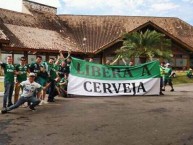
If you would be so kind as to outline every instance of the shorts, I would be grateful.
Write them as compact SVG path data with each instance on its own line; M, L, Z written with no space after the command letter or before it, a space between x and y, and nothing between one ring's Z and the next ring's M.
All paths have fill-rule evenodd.
M165 79L164 81L164 85L165 87L168 83L171 87L173 85L172 80L173 79Z
M39 80L38 80L40 85L42 86L46 86L47 82L47 80L40 77Z

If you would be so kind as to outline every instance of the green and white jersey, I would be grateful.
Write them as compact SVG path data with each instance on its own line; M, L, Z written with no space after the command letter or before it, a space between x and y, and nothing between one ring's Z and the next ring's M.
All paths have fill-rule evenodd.
M49 62L43 62L42 65L45 66L47 72L50 77L51 80L55 79L57 76L58 66L54 64L50 64Z
M68 80L67 79L63 77L60 81L59 83L67 83L59 86L64 89L67 87Z
M53 65L50 72L50 77L51 79L55 79L57 76L58 66L54 64Z
M163 79L171 79L171 77L172 69L170 68L165 68L165 78Z
M4 70L5 80L4 78L5 81L14 82L14 74L15 68L13 64L1 63L1 66Z
M44 65L44 69L45 68L47 73L49 74L47 75L50 75L50 71L52 66L49 62L44 61L42 64L43 67Z
M38 77L40 70L40 64L39 64L35 62L36 63L32 63L29 65L29 69L31 73L32 72L35 73L37 77Z
M17 72L19 72L19 74L18 74L16 79L17 79L18 82L21 82L27 80L27 77L28 65L21 66L23 65L19 64L18 65L17 64L15 68Z
M161 66L160 67L160 74L162 78L165 74L165 67Z
M22 93L21 96L26 97L32 97L33 96L35 91L38 90L39 92L42 88L42 86L34 81L33 83L30 83L29 80L27 80L20 83L21 87L22 85L23 91Z

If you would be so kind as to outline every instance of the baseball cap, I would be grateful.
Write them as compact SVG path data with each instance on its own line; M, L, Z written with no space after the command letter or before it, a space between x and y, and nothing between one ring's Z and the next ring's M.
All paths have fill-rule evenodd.
M166 63L165 66L170 66L170 63Z
M33 73L29 73L30 78L31 77L35 77L35 74Z

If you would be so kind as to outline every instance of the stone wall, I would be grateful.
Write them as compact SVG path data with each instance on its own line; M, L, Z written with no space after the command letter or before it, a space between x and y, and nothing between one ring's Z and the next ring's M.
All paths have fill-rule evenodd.
M57 8L45 5L30 1L26 0L23 0L23 3L27 8L42 12L45 12L55 14L57 13Z

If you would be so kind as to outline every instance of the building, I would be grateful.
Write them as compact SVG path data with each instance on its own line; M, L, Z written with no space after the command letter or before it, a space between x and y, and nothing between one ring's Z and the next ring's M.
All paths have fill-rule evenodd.
M0 9L0 43L3 62L7 55L12 55L14 58L14 63L18 63L18 58L23 55L28 58L28 64L35 59L36 55L42 55L44 60L57 55L59 50L63 50L65 54L70 50L73 56L81 58L90 57L94 58L95 62L104 63L107 58L112 59L115 55L114 51L122 46L122 35L125 33L130 33L134 31L149 29L163 33L172 40L173 60L173 64L176 68L193 67L193 27L178 18L170 17L155 17L111 16L94 16L72 15L56 15L57 10L56 8L33 2L27 0L23 0L23 13L16 12L3 9Z

